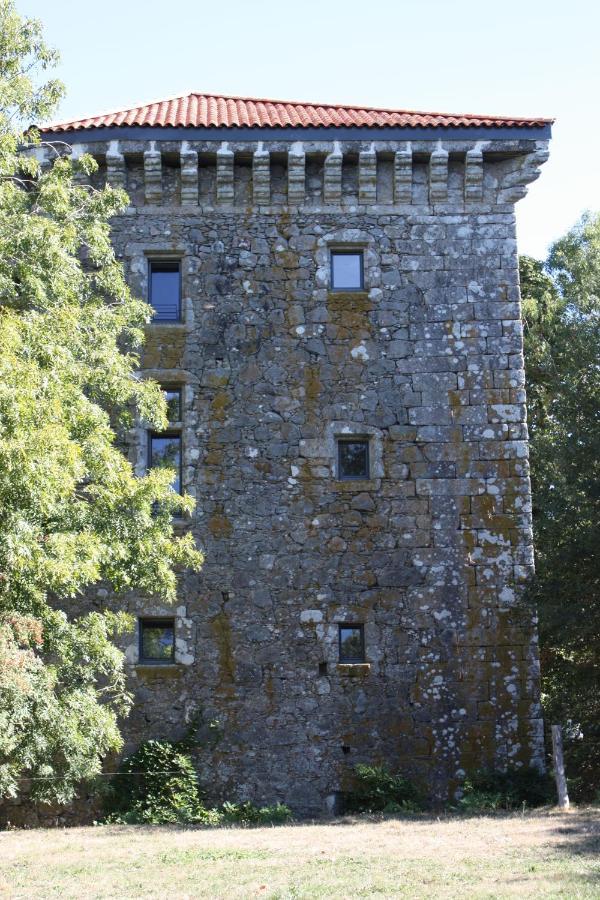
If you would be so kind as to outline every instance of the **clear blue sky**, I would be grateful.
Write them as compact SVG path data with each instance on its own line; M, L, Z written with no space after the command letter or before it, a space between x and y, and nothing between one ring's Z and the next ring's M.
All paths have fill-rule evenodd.
M195 90L216 93L294 100L312 100L433 111L557 117L550 160L517 208L520 251L543 257L548 244L572 225L585 208L600 210L600 3L596 0L504 0L492 3L481 0L342 0L232 0L220 3L215 0L103 0L96 4L77 4L70 0L16 0L20 13L42 19L48 41L61 51L62 61L58 73L68 90L59 115L68 119Z

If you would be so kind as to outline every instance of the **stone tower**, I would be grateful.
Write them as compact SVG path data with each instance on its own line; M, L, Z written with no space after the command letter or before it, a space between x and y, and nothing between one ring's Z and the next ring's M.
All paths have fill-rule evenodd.
M113 223L114 244L134 290L151 301L157 314L148 331L142 367L168 391L171 423L165 434L148 434L141 426L130 435L129 450L141 473L155 463L172 465L175 485L197 497L196 512L175 527L192 531L207 555L201 575L183 574L176 608L165 607L148 595L117 601L101 592L101 602L128 608L138 617L138 632L126 651L137 702L124 730L130 747L147 737L178 738L193 724L201 742L196 756L201 776L215 796L287 802L299 813L318 813L348 786L356 762L381 763L423 780L438 799L455 789L465 771L487 764L544 764L535 622L517 600L533 564L522 339L514 207L547 158L550 121L415 113L191 95L47 128L44 137L70 142L75 155L89 151L101 164L97 178L127 188L132 206Z

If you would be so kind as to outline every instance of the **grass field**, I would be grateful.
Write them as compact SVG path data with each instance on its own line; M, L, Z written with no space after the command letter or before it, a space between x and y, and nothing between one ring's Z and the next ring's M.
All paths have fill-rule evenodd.
M600 898L600 810L589 809L563 813L548 811L471 818L425 815L376 821L343 819L324 824L303 824L253 829L231 828L217 830L118 826L56 830L11 831L0 834L0 898L120 898L269 898L358 898L367 897L456 898L536 897Z

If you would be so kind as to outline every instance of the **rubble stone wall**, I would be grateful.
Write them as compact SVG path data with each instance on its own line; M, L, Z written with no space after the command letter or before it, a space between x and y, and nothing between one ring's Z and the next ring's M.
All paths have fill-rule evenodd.
M545 143L515 141L489 148L480 143L224 145L110 143L104 150L100 175L128 188L133 206L113 223L114 244L136 292L147 294L148 258L181 258L184 315L182 324L149 325L143 367L162 383L183 386L183 483L198 502L192 517L176 527L192 530L207 557L201 574L184 573L175 611L146 596L117 600L100 591L90 602L128 609L138 615L176 614L177 648L174 666L138 666L136 637L126 649L136 701L124 728L129 748L148 738L179 738L192 723L201 741L196 762L212 797L288 802L297 813L322 812L349 783L356 762L381 763L422 780L433 798L444 799L455 790L464 772L488 764L544 764L535 622L517 600L533 564L525 397L514 207L546 156ZM336 479L336 436L354 434L371 441L371 478L356 483ZM361 248L365 261L365 290L343 293L330 289L329 248ZM338 624L365 623L366 664L338 664ZM143 425L129 435L130 456L141 472L147 464Z

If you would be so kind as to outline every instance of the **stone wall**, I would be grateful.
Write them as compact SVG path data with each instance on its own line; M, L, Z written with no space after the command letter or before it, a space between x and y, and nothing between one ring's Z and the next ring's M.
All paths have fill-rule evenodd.
M177 614L177 652L174 666L139 667L135 639L127 649L136 707L124 727L129 748L148 737L179 738L192 723L202 742L196 762L212 797L288 802L298 813L317 813L348 785L356 762L382 763L419 778L437 799L454 791L464 772L485 764L544 764L535 623L517 603L520 587L532 571L531 513L514 205L546 156L545 144L532 141L362 144L355 142L288 144L94 144L103 177L128 188L133 206L114 222L114 242L135 291L146 294L149 257L182 259L184 322L149 326L143 368L160 382L183 385L184 488L197 498L197 510L177 528L191 529L207 555L201 575L183 574L176 612L145 596L116 601L101 590L92 602L145 614ZM336 435L368 435L372 450L371 478L363 482L338 481L335 472ZM329 287L329 247L361 247L365 258L365 290L340 294ZM367 664L349 667L338 663L338 623L364 622ZM131 456L141 472L146 467L146 442L142 425L128 436Z

